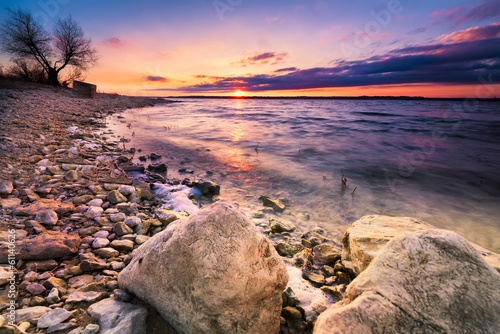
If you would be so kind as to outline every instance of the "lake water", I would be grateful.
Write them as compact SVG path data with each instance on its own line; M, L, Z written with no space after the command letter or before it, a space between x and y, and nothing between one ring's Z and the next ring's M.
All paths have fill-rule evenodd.
M454 230L467 238L496 252L500 251L500 103L471 101L392 100L204 99L182 99L179 103L125 111L120 118L113 116L107 124L116 135L132 140L125 145L142 149L134 158L154 152L164 155L161 161L169 166L168 177L212 179L221 185L221 196L236 202L247 211L261 208L260 195L284 199L287 203L286 216L297 224L300 231L307 231L317 226L324 228L332 237L339 240L346 227L364 215L373 214L415 217L441 228ZM178 173L179 168L193 170L194 174ZM342 174L347 180L347 188L342 188Z

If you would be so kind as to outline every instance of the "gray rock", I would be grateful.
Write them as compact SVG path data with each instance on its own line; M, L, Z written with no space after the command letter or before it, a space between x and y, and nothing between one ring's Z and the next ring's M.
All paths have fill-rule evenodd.
M16 323L20 323L26 321L35 324L42 315L48 312L52 311L52 309L48 307L42 306L34 306L36 307L32 307L21 309L17 309L15 312L15 317Z
M127 198L121 194L118 190L113 190L108 194L107 198L108 200L111 204L115 204L125 202L127 201Z
M90 306L88 310L91 316L98 321L100 329L102 334L146 334L146 320L148 313L147 308L119 301L114 299L108 298Z
M315 246L313 249L314 260L316 264L335 264L335 262L341 258L341 250L333 246L326 244L322 244Z
M135 238L135 242L139 245L141 245L150 239L150 237L145 235L137 235Z
M114 295L119 299L125 302L129 302L132 298L126 291L119 289L118 289L114 291Z
M109 219L113 222L117 223L118 222L122 222L124 221L126 217L125 213L122 212L118 213L109 215Z
M95 238L106 238L108 237L110 233L109 232L105 230L102 230L97 232L94 235Z
M0 194L3 195L8 195L12 193L13 189L13 183L10 181L0 181Z
M98 198L95 198L93 199L86 204L90 207L93 206L100 207L102 206L104 201L102 199Z
M119 275L120 286L134 294L156 308L162 316L180 333L277 333L280 326L280 314L282 306L281 295L289 277L283 261L266 238L245 215L232 204L224 199L200 210L189 217L173 222L162 232L156 235L138 248L132 261Z
M55 304L60 302L59 292L57 288L52 288L51 290L45 299L46 300L48 304Z
M500 320L500 274L492 267L485 262L471 244L454 232L443 230L428 230L401 235L393 239L382 249L378 253L367 268L348 286L343 300L335 304L320 315L315 325L314 334L335 333L455 333L496 333Z
M104 247L106 248L102 248L94 250L94 253L100 257L105 258L109 258L116 257L120 254L119 253L118 251L114 249L109 247Z
M134 216L130 216L130 217L125 218L124 223L128 226L132 228L133 228L138 225L142 222L140 218Z
M43 285L36 283L30 283L26 288L26 290L30 293L34 295L38 295L44 292L46 289Z
M96 302L105 298L106 298L107 294L103 292L87 291L88 292L76 291L69 295L65 302L68 303L89 302Z
M78 327L74 329L67 333L70 334L82 334L84 330L84 328L82 327Z
M47 334L59 332L65 332L70 329L74 327L74 325L70 323L61 323L52 326L47 329Z
M39 319L37 323L37 327L40 328L48 328L50 327L61 323L68 319L71 315L71 313L66 310L62 308L57 308L55 309L42 315Z
M136 190L134 186L124 185L120 185L117 190L118 190L122 195L127 196L131 194L136 191Z
M201 183L195 182L194 181L193 186L201 191L202 195L209 198L220 194L220 186L216 183L212 181L207 181Z

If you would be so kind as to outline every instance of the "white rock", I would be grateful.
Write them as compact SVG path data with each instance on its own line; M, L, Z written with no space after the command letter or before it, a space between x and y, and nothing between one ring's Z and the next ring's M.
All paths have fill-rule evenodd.
M395 237L378 254L371 263L347 288L344 299L331 307L320 315L315 325L314 334L349 333L458 333L495 333L500 323L500 273L485 262L471 244L454 232L443 230L427 230Z
M92 206L101 207L103 203L103 200L99 198L94 198L94 199L88 202L87 204L90 208Z
M50 226L56 225L58 220L58 216L56 212L52 210L48 210L37 214L35 218L39 222L44 225L52 225Z
M106 238L108 237L110 233L109 232L105 230L102 230L97 232L94 235L95 238Z
M124 185L120 185L117 190L118 190L122 195L127 196L131 194L136 191L136 190L134 186Z
M157 309L162 316L180 333L278 333L280 326L280 315L282 307L281 295L289 278L283 261L270 242L237 207L224 199L200 210L190 217L173 222L162 232L157 234L138 248L132 261L119 275L120 286L133 293Z
M124 221L126 217L125 213L119 212L121 213L117 213L109 215L109 219L113 222L120 222Z
M95 238L93 242L92 243L92 247L97 249L99 248L103 248L109 245L110 243L110 241L106 238Z
M130 216L125 218L124 223L130 227L133 228L138 225L142 222L140 218L134 216Z

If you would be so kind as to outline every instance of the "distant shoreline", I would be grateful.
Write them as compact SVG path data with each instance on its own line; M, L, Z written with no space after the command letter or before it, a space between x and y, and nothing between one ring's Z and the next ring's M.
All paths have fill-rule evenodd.
M175 99L188 99L192 98L199 99L271 99L275 100L280 99L307 100L410 100L441 101L460 101L475 100L483 102L500 102L500 98L491 98L481 99L472 97L464 98L444 98L422 97L400 96L356 96L352 97L342 96L335 96L331 97L327 96L244 96L240 97L232 96L217 96L195 95L190 96L172 96L158 97L156 98Z

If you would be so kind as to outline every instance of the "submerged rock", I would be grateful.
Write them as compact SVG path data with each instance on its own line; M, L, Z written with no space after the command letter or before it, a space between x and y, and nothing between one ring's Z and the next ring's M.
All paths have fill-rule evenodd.
M276 199L272 199L268 197L262 197L263 205L269 207L273 208L276 212L281 212L285 210L286 206L281 201Z
M320 315L315 325L314 334L335 333L459 333L495 333L500 322L500 274L485 262L471 244L454 232L443 230L426 230L403 235L393 238L378 254L367 268L348 286L343 300L332 306Z
M269 218L269 222L271 230L275 233L290 232L295 230L295 225L287 220L272 217L274 218Z
M161 315L180 333L277 333L280 325L281 296L287 282L288 276L283 262L270 243L257 229L251 221L230 202L222 200L200 210L190 217L173 222L162 232L158 234L139 247L132 261L119 275L120 286L133 293L156 308Z

